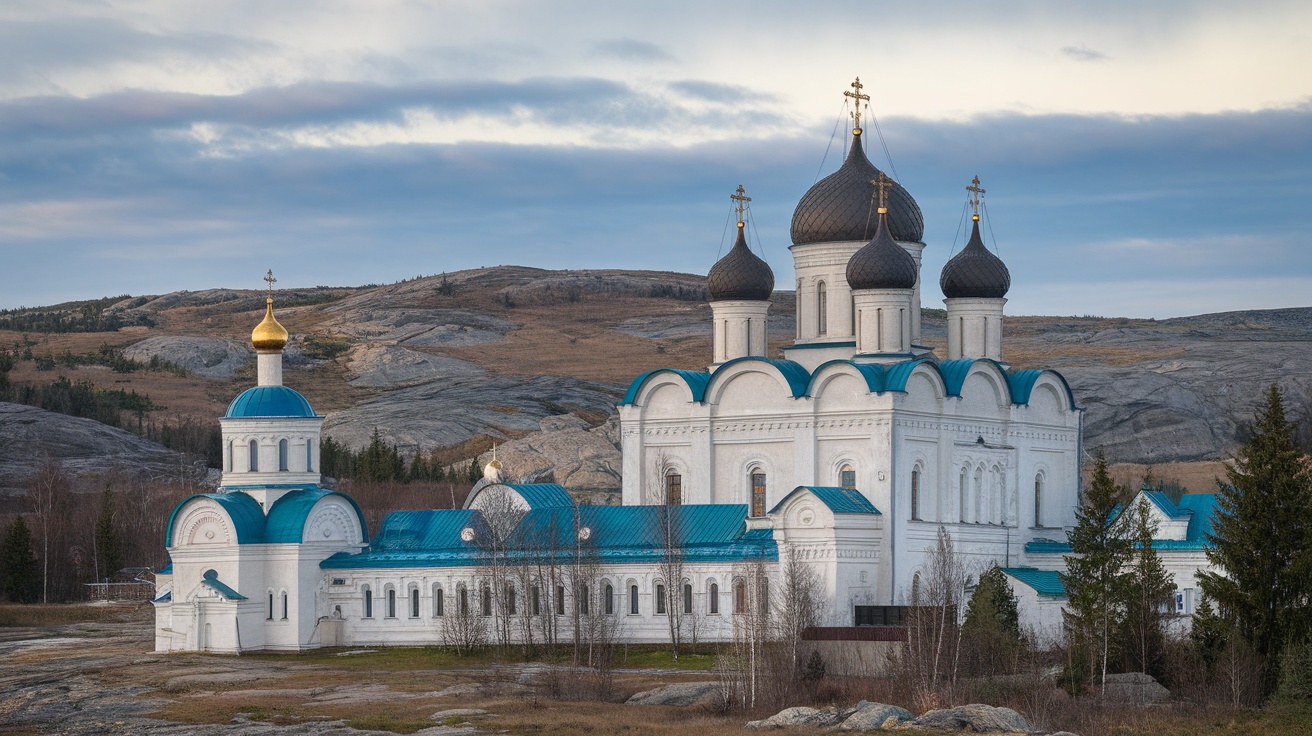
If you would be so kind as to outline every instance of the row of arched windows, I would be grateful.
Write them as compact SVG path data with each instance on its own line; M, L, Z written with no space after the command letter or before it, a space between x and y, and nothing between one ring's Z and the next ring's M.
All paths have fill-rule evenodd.
M604 581L601 585L599 604L604 615L614 615L622 607L628 615L641 615L641 592L638 584L631 581L622 592L612 581ZM683 614L694 614L696 607L694 585L686 580L678 591L670 591L663 581L657 581L652 590L654 615L667 615L674 606ZM545 611L563 616L568 614L566 585L556 584L548 597L538 585L530 586L522 611L523 615L540 616ZM520 602L514 583L506 584L503 596L495 602L491 585L485 582L477 586L476 603L478 615L491 617L498 606L508 615L522 615ZM733 613L747 613L751 607L751 599L745 580L736 579L733 584ZM710 580L706 586L706 596L703 613L714 615L721 613L721 591L717 582ZM418 584L410 584L405 600L407 618L421 619L421 598ZM448 614L444 587L440 583L432 585L431 616L435 618ZM384 618L398 618L398 593L395 586L389 584L384 587ZM370 585L366 584L360 588L362 618L375 618L375 595ZM590 615L593 599L589 586L583 585L572 595L581 615ZM456 614L469 616L471 597L465 583L456 584ZM274 596L269 592L269 619L274 617ZM763 579L758 601L769 595ZM287 617L287 595L282 593L283 618Z
M1007 524L1006 493L1006 471L997 466L988 469L981 464L973 468L966 466L960 469L957 482L958 522L965 523L1003 525ZM922 490L923 467L918 461L910 474L910 504L909 519L914 520L923 520L924 494ZM1042 527L1045 485L1044 471L1037 471L1033 479L1034 505L1033 527Z
M755 517L763 517L767 512L767 473L760 465L750 465L746 478L751 515ZM683 501L683 491L682 474L678 469L670 468L665 471L664 480L664 503L668 505L680 505ZM844 488L856 489L856 472L852 464L843 464L839 472L839 485Z
M260 442L256 439L250 439L246 444L247 456L245 472L261 472L259 452ZM278 439L277 472L288 472L290 468L291 445L287 438ZM225 471L234 472L237 465L235 454L237 447L236 440L229 440L226 447ZM312 440L306 439L304 443L304 461L305 472L314 472L314 460L313 456L314 444Z
M287 621L289 617L289 593L285 590L280 591L280 602L281 620ZM275 620L275 614L279 609L275 609L275 595L273 589L267 590L267 620L271 621Z

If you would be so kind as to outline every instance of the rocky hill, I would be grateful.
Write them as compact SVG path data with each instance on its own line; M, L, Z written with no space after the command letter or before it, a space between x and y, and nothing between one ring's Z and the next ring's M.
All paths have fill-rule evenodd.
M655 367L704 368L710 353L710 324L703 277L685 274L624 271L552 271L519 267L496 267L421 278L384 286L277 291L278 317L292 331L285 378L327 416L326 433L347 445L362 446L376 429L405 452L446 447L453 461L484 452L495 441L509 444L498 451L513 477L554 478L580 490L616 487L620 461L609 419L630 378ZM1296 418L1312 410L1312 308L1218 314L1159 321L1106 318L1016 317L1006 321L1006 359L1017 367L1050 366L1065 374L1085 410L1086 448L1115 462L1152 464L1225 458L1234 449L1262 394L1273 381L1285 390ZM211 422L238 391L253 382L253 355L245 342L262 309L262 292L216 289L120 300L104 310L129 327L106 333L0 333L8 344L28 343L34 356L91 350L102 343L123 348L125 356L147 363L153 356L186 369L187 376L133 373L125 376L83 365L70 378L147 393L169 413ZM778 292L769 331L774 352L793 336L793 295ZM928 311L925 326L926 341L942 351L946 335L941 314ZM54 374L37 372L34 361L21 361L9 377L16 383L50 380ZM16 451L0 456L0 484L26 467ZM154 451L137 448L120 453L154 463Z

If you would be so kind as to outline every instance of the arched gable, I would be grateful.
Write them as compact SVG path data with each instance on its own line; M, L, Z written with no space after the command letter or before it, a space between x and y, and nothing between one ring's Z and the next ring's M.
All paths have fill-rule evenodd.
M905 378L899 377L902 391L905 395L899 403L903 409L936 412L940 410L947 391L941 375L934 364L927 362L915 362L906 372ZM904 363L892 366L897 369L908 364Z
M344 494L317 488L308 488L289 492L277 500L270 509L265 529L265 542L270 543L292 543L334 541L342 541L352 544L362 543L368 539L367 530L362 513L354 500Z
M165 544L167 548L196 544L252 544L263 542L265 516L258 503L247 494L240 492L224 493L196 494L185 499L177 505L171 515L166 532Z
M785 360L771 360L754 356L733 359L721 365L711 376L704 400L712 404L721 404L726 394L742 391L748 394L749 401L744 405L756 407L785 404L786 400L804 396L812 375L798 363Z
M1007 376L993 361L975 361L964 377L959 394L961 402L959 412L967 415L985 417L995 417L1006 411L1011 399Z
M1041 386L1047 387L1055 399L1061 412L1078 410L1073 393L1067 381L1059 372L1049 369L1029 369L1014 372L1008 376L1013 404L1028 405L1032 400L1035 389Z
M703 401L710 378L710 373L695 371L664 368L647 372L633 379L620 405L646 405L648 398L658 387L669 384L681 384L687 391L686 401L693 402Z

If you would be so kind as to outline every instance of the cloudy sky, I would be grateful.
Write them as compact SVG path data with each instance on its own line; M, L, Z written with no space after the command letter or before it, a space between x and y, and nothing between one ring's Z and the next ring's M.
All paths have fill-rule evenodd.
M1312 305L1312 2L972 2L728 3L264 0L220 2L6 0L0 7L0 308L103 296L215 287L257 287L269 267L285 285L378 283L483 265L516 264L555 268L642 268L705 272L724 249L730 192L741 182L752 197L754 232L781 285L792 282L788 224L799 196L839 163L849 122L842 92L860 74L886 146L870 146L871 159L908 187L925 212L927 282L961 243L964 186L978 173L988 191L988 240L1014 274L1009 313L1153 316Z

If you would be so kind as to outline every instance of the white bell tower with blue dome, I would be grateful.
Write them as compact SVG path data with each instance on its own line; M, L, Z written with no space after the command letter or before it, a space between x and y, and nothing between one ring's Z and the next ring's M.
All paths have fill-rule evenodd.
M307 399L298 392L282 384L282 351L288 341L289 333L274 317L271 286L276 281L271 272L265 277L270 289L264 319L252 332L252 344L257 354L258 384L234 398L221 421L224 460L221 491L243 491L257 501L266 511L286 492L318 484L320 477L319 455L321 429L324 418L316 414Z

